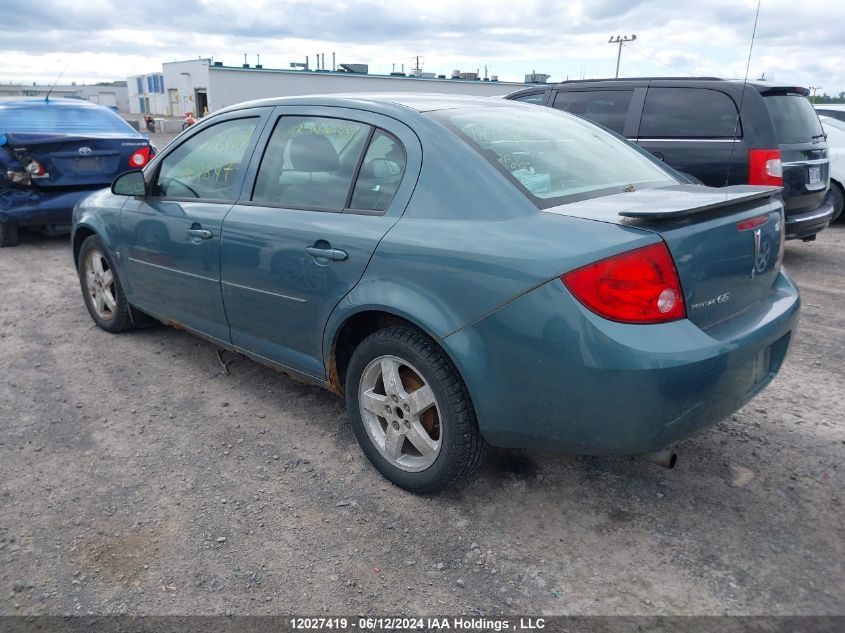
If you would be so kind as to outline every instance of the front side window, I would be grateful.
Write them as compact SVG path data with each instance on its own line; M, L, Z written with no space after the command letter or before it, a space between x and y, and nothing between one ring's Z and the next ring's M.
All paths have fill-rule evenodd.
M674 184L678 182L665 168L624 141L591 123L547 108L527 109L522 108L490 107L434 111L429 114L455 133L495 166L542 209L571 201L619 192L631 186L652 186Z
M633 93L633 90L602 90L600 91L572 91L558 92L555 98L553 107L583 117L600 124L622 135Z
M244 168L246 153L258 122L258 117L225 121L202 130L180 145L162 160L155 185L154 195L168 197L233 201L238 197L239 171Z
M650 88L647 94L638 135L642 138L732 138L741 136L736 105L731 97L724 93L716 90L695 88Z
M372 128L364 123L332 118L290 116L280 118L267 145L258 173L252 197L252 201L287 207L340 210L345 207L360 156Z
M384 211L392 200L401 182L405 170L406 160L404 149L396 137L382 130L376 130L365 155L357 178L350 205L351 209Z

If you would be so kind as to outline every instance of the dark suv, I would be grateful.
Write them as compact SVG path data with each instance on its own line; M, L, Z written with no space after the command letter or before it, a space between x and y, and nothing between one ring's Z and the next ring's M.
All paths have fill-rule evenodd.
M507 99L523 101L560 109L594 121L628 138L671 166L705 185L717 187L738 184L782 185L788 238L810 240L828 225L834 213L833 199L829 192L829 160L826 139L817 115L807 98L809 93L805 88L710 78L638 78L633 79L568 81L555 85L530 88L508 95Z

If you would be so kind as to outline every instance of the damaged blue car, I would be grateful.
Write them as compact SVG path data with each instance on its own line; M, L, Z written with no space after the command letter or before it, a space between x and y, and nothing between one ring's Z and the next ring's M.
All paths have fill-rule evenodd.
M154 150L146 138L110 109L85 101L73 99L53 99L16 98L0 100L0 248L18 244L20 228L67 230L70 226L73 207L82 197L109 184L119 174L131 168L143 168L152 157Z

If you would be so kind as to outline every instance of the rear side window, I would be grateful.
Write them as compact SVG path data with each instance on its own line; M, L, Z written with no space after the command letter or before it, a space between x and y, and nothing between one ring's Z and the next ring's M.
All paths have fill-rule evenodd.
M361 153L372 129L369 125L349 120L318 117L287 116L280 119L269 141L258 172L252 200L283 207L338 211L344 209Z
M539 92L537 93L532 93L523 95L516 97L511 98L511 100L534 104L541 105L545 104L546 96L545 92Z
M117 114L105 108L72 106L37 102L31 105L11 105L0 108L0 132L11 133L42 133L97 134L108 134L126 136L140 136L137 132Z
M741 135L738 122L738 112L734 101L725 93L715 90L695 88L650 88L647 94L640 125L639 136L645 138L728 138Z
M789 144L813 142L823 137L822 127L815 110L805 96L797 94L777 95L765 96L764 100L772 120L778 144Z
M361 210L384 211L392 200L401 182L405 170L406 160L404 150L400 142L391 134L381 130L376 130L362 162L349 208Z
M598 91L558 92L555 98L553 108L566 111L598 123L622 135L633 93L631 90L604 90Z
M826 109L816 108L817 112L820 116L822 115L830 117L836 119L840 121L845 121L845 110L838 110Z

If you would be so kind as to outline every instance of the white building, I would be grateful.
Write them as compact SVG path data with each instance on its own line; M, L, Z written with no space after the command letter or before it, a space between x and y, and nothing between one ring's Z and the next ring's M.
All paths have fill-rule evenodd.
M188 112L200 115L240 102L261 98L318 94L369 92L417 92L463 94L482 96L502 96L525 87L523 83L501 82L496 80L466 79L425 76L406 76L399 73L388 75L366 74L366 66L351 65L347 67L365 72L349 72L345 70L299 70L271 69L255 66L230 67L205 58L193 60L164 63L162 73L128 77L130 112L138 114L149 112L158 115L179 117ZM475 73L465 73L464 76L475 77Z
M122 112L129 112L129 104L127 87L122 80L105 85L58 85L54 86L35 84L30 85L22 84L0 84L0 97L13 97L17 96L44 97L49 93L51 98L73 98L84 99L111 108L116 108Z

